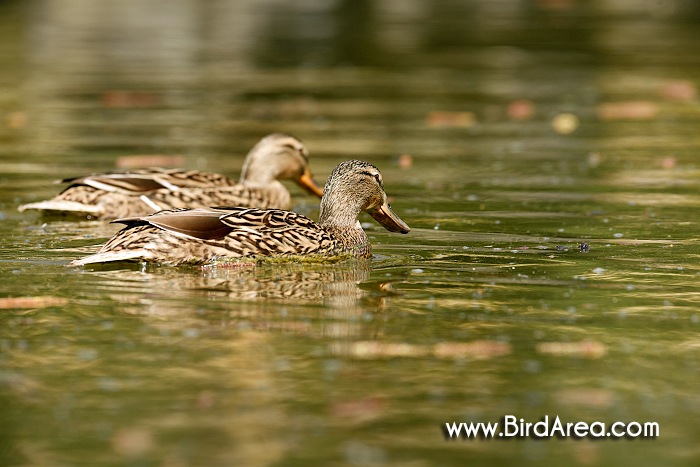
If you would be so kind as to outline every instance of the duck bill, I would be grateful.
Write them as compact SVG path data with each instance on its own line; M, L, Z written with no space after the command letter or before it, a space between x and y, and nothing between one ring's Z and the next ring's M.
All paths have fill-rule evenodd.
M320 198L323 194L323 188L319 187L316 182L315 182L309 169L306 169L304 173L297 179L297 183L303 188L310 193Z
M406 235L410 230L409 226L392 211L387 203L367 212L372 216L372 217L390 232L399 232Z

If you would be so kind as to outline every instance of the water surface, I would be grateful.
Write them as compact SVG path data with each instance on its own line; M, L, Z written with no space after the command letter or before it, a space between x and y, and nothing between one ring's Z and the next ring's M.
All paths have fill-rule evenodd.
M0 1L0 274L0 462L4 465L447 465L697 465L700 424L698 249L696 211L700 205L699 60L692 52L700 39L693 5L675 2L676 12L658 7L634 10L612 1L595 8L575 2L334 2L247 2L129 1L112 3L63 1ZM326 264L262 264L254 268L171 268L137 265L78 269L65 267L69 261L95 251L119 226L87 220L47 219L15 207L56 194L55 179L114 168L122 156L168 154L186 166L237 175L247 149L271 131L287 131L301 137L311 152L312 168L321 182L339 161L358 157L380 167L393 208L413 229L406 237L386 232L366 215L361 218L375 247L373 261ZM568 422L658 422L661 436L654 439L445 440L445 422L499 422L508 413L533 423L546 416ZM291 185L297 211L316 218L318 202Z

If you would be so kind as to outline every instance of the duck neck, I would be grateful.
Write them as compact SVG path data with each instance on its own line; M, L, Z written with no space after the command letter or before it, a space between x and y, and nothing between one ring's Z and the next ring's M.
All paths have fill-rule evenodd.
M276 173L273 165L264 163L266 161L257 161L251 157L252 160L248 160L244 165L241 172L240 181L245 184L264 185L277 180L278 173Z
M352 203L340 203L334 204L329 201L330 196L324 196L321 201L319 219L319 224L323 226L330 226L349 229L362 229L359 225L358 218L361 209Z

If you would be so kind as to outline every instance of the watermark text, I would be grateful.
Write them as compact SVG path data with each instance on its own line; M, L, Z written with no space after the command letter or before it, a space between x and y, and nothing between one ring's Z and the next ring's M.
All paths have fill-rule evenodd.
M658 422L641 422L633 421L627 422L617 421L609 423L600 421L586 422L582 421L572 422L563 422L559 416L551 417L547 415L535 422L530 422L512 415L506 415L498 422L446 422L442 428L446 439L455 439L532 438L537 439L560 438L572 438L579 439L583 438L600 439L610 438L615 439L623 438L630 439L649 439L658 438L660 434L660 428Z

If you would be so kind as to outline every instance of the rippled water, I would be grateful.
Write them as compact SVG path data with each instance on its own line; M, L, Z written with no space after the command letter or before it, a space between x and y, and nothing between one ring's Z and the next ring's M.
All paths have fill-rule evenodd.
M700 300L696 209L700 206L699 59L693 52L700 36L693 2L650 2L645 10L613 1L593 7L583 2L368 2L229 2L149 1L97 2L0 1L0 275L0 465L277 465L281 464L494 465L697 465L700 430ZM137 265L79 269L66 268L67 262L95 250L119 228L102 222L52 219L15 211L18 204L48 198L58 191L53 179L112 169L128 155L168 155L188 167L238 174L246 150L260 137L271 131L287 131L302 138L311 152L312 168L321 182L338 162L356 157L380 167L393 208L413 229L407 236L387 233L369 217L362 218L374 246L374 259L328 264L273 263L241 268L165 268ZM444 422L502 422L506 414L534 423L546 416L568 422L658 422L661 436L654 439L444 439ZM316 218L317 202L292 186L296 210Z

